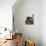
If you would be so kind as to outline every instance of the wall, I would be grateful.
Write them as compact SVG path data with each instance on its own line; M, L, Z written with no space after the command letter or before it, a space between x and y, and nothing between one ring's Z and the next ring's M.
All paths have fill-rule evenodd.
M12 28L12 8L13 4L17 1L15 0L0 0L0 27L6 27L10 29Z
M15 19L14 17L15 21L15 28L19 31L17 32L22 32L25 39L26 38L31 39L35 41L36 45L37 46L41 46L41 36L40 31L41 33L41 27L40 29L41 25L40 22L41 10L41 1L39 0L24 0L20 3L19 7L18 5L16 9L16 7L13 7L14 15ZM34 15L34 24L32 25L26 25L25 22L26 16L32 16L33 13ZM16 6L15 4L14 6Z
M42 39L41 38L42 44L42 46L46 46L46 0L42 0L41 3L41 37Z

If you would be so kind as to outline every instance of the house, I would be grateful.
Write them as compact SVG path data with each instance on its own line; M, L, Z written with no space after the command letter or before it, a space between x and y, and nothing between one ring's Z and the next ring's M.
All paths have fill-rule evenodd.
M6 27L10 30L12 30L14 27L15 30L14 30L16 33L16 30L20 33L24 34L23 35L23 38L26 39L26 38L29 39L34 40L34 41L36 45L37 46L46 46L46 35L45 37L46 33L46 12L45 14L46 10L46 1L44 0L14 0L10 1L12 0L6 0L8 1L4 0L5 1L1 0L0 3L0 27L3 26L1 27ZM25 24L25 21L27 16L31 16L31 18L33 13L34 17L34 24L33 25L29 25ZM14 17L14 21L12 21L13 19L13 15ZM1 2L2 2L2 3L1 4Z

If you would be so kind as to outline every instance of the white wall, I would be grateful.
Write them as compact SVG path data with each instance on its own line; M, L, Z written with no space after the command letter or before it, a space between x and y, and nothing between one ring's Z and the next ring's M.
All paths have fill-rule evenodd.
M14 11L15 21L15 28L19 31L17 32L22 32L23 33L25 38L28 37L26 38L31 39L35 41L36 45L37 46L42 46L40 45L41 43L41 33L40 35L41 30L40 26L41 26L40 22L41 10L41 1L39 0L23 0L22 2L17 8L15 7ZM34 15L34 24L32 25L26 25L25 22L26 16L32 16L33 13ZM15 6L17 5L13 5Z
M46 0L42 0L41 3L41 37L42 39L41 38L42 42L42 46L46 46Z
M15 0L0 0L0 27L6 27L10 29L12 28L12 8L13 4L17 1Z

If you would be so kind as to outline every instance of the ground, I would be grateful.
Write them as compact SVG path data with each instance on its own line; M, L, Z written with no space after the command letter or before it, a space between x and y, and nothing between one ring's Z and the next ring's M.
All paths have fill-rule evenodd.
M15 43L15 39L11 40L5 40L7 41L1 44L0 45L1 46L16 46Z

